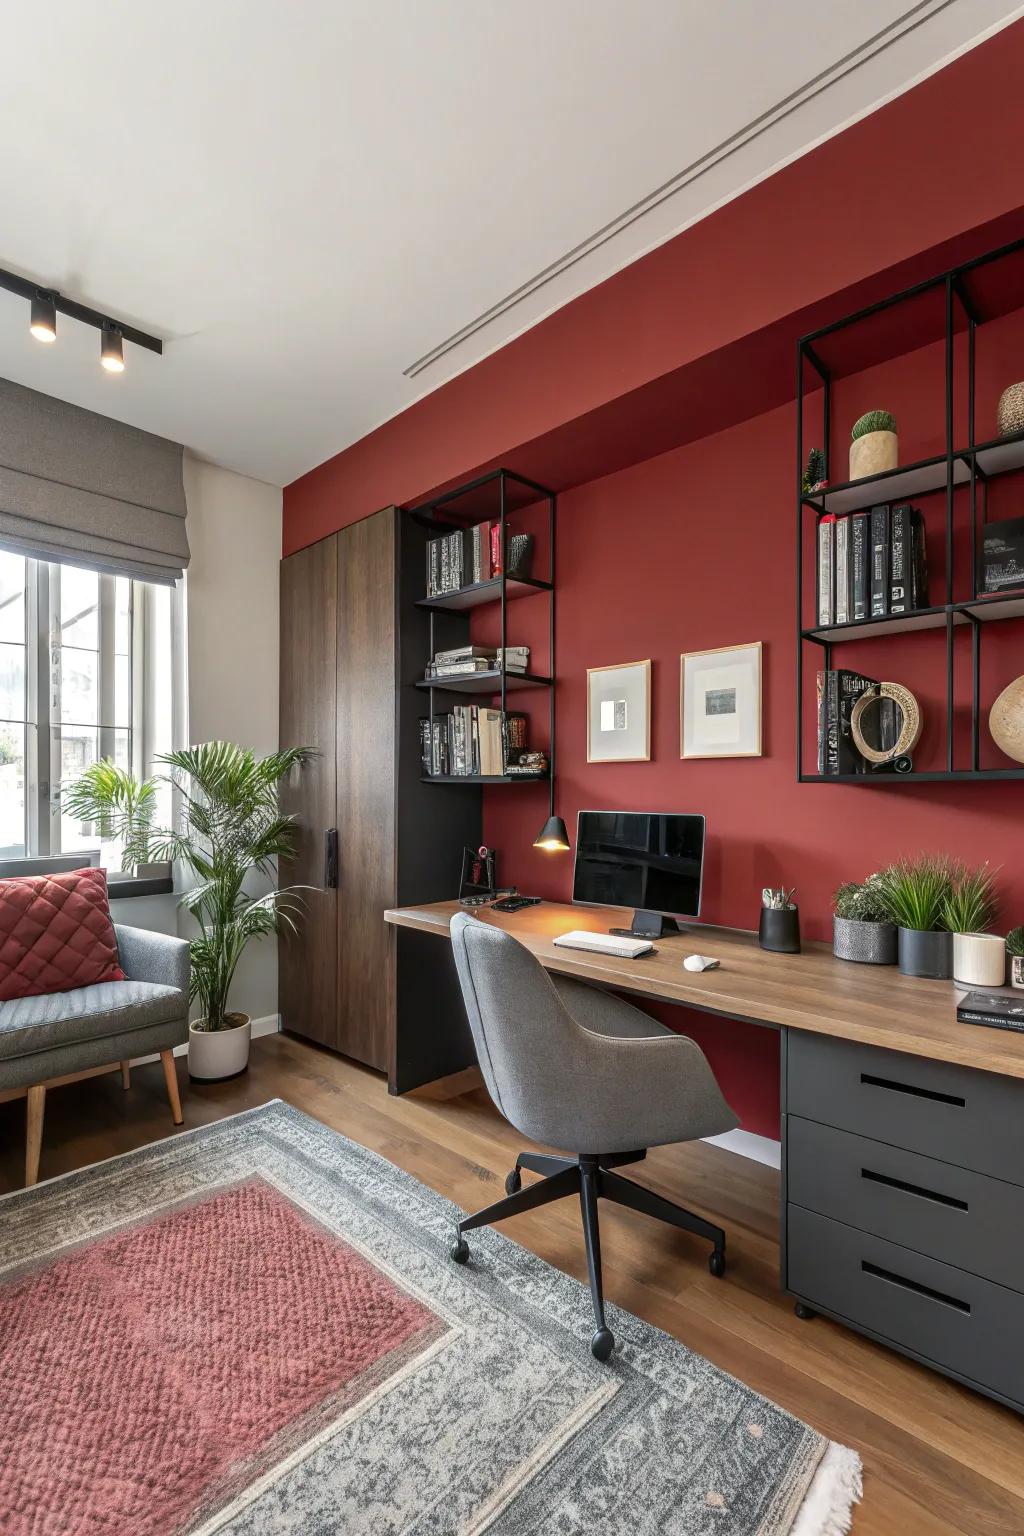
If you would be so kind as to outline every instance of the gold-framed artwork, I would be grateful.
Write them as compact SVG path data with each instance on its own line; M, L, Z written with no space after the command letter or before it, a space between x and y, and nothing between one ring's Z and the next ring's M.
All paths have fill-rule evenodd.
M650 761L651 660L587 669L587 763Z
M681 759L762 756L762 642L683 653L680 657L680 753Z

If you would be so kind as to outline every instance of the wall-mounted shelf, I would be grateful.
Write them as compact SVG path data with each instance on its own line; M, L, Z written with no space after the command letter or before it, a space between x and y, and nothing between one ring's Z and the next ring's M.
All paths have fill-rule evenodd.
M982 768L980 760L984 706L981 694L981 638L992 622L1024 618L1024 589L988 594L980 591L982 541L989 480L1024 469L1024 433L976 442L976 340L979 327L1022 306L1019 270L1023 239L872 305L800 339L798 346L797 425L797 777L799 783L896 784L1024 779L1024 767ZM833 645L932 630L943 634L946 664L944 768L903 774L847 773L828 775L804 772L804 717L809 703L804 685L804 652L808 643L817 648L815 665L831 671ZM865 365L863 322L877 347L881 328L891 324L895 338L905 338L907 319L925 312L936 338L944 336L944 452L882 474L829 485L820 492L804 492L801 482L805 464L805 392L810 387L820 392L822 414L821 441L827 478L830 465L833 381ZM807 625L808 584L817 582L817 562L807 563L805 523L812 523L815 551L822 518L945 493L943 581L933 581L928 607L833 625ZM970 719L969 767L954 760L968 755L958 747L958 717L965 712L968 674ZM954 664L954 638L961 628L969 631L970 666L958 670ZM956 447L955 400L966 401L968 443ZM882 672L881 663L871 671L877 676L899 677L896 665ZM898 347L885 347L884 357L900 356Z
M507 691L511 692L527 688L552 687L553 679L547 676L511 671L505 673L493 671L470 673L442 678L420 680L416 685L419 689L453 693L471 693L493 695L500 693L504 681Z
M494 785L531 784L548 782L549 774L485 775L432 775L421 775L421 782L435 784L476 785L490 786Z
M417 603L419 607L444 611L461 612L502 600L502 581L500 576L462 588L458 591L435 597L422 599ZM532 578L509 578L504 584L506 601L510 601L553 590L551 582Z

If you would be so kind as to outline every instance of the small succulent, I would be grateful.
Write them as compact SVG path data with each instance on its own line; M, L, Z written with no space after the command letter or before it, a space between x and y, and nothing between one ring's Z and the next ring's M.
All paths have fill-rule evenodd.
M794 905L792 898L795 893L795 887L788 890L784 888L775 889L764 888L762 892L762 902L764 907L771 910L788 910Z
M890 412L883 410L873 410L864 414L854 423L851 433L851 442L871 433L881 431L896 432L896 419Z
M803 477L803 490L805 494L816 489L826 481L826 469L824 453L820 448L812 448L809 453Z
M953 933L975 933L987 931L991 926L997 913L997 901L994 885L995 872L987 864L970 871L960 865L952 868L952 884L943 904L942 926Z
M1011 930L1006 937L1006 945L1007 953L1012 957L1024 957L1024 927L1018 926Z
M884 893L882 876L875 873L862 882L846 882L837 889L833 898L835 915L844 919L875 923L889 921Z

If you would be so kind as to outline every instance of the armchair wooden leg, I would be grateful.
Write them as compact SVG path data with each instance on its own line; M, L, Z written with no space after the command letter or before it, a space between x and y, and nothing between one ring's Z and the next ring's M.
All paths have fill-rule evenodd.
M45 1085L30 1086L27 1092L27 1115L25 1181L26 1186L33 1186L38 1181L46 1092Z
M131 1086L130 1071L130 1060L122 1060L120 1063L122 1086L125 1091L129 1090Z
M166 1049L160 1053L163 1066L168 1096L172 1112L173 1121L175 1125L181 1125L183 1120L174 1055L172 1049Z

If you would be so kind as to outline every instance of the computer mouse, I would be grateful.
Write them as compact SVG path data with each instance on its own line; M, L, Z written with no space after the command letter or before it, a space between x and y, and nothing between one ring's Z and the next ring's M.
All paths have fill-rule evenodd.
M700 972L720 967L720 962L716 959L698 954L693 954L685 957L683 961L684 968L693 972Z

